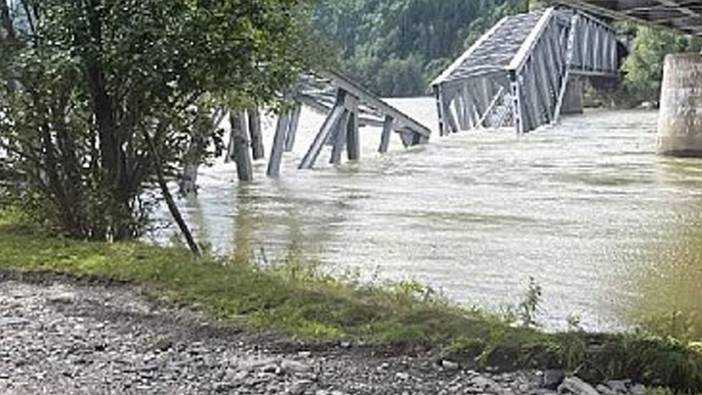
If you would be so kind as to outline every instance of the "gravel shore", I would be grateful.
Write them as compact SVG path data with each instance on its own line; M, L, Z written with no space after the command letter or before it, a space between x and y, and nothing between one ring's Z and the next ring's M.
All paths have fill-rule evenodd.
M323 345L304 345L274 334L255 334L207 319L203 314L188 308L180 308L158 302L135 286L69 278L55 275L24 275L0 271L0 394L294 394L331 395L356 394L547 394L556 392L543 388L544 372L526 371L507 374L483 374L462 370L454 362L438 360L436 355L426 352L410 353L345 344Z

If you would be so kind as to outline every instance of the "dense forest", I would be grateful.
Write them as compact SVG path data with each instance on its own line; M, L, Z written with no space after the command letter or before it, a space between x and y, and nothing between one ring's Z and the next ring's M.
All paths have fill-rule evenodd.
M313 27L336 47L340 53L342 70L374 91L385 96L409 96L426 94L429 84L447 65L502 17L544 6L547 2L530 0L441 0L320 0L313 14ZM663 29L636 26L630 23L617 23L616 25L623 37L630 37L632 53L622 68L624 80L617 92L596 93L596 103L633 106L645 101L656 102L659 94L663 59L666 53L694 50L700 45L679 34Z
M336 43L341 53L342 70L378 93L387 96L404 96L421 94L425 92L430 81L462 51L501 18L507 15L526 11L529 2L522 0L482 0L476 1L454 0L322 0L314 12L313 24L322 35Z

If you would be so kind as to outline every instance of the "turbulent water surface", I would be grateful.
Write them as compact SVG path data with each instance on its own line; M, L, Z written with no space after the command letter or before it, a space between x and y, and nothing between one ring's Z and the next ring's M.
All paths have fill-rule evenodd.
M629 326L637 311L656 309L663 312L679 309L697 310L702 288L702 256L693 247L702 212L702 161L658 158L655 154L656 112L612 112L598 111L564 119L560 125L517 138L510 130L467 132L446 138L435 137L429 145L404 151L397 137L389 154L376 155L380 130L370 128L362 130L363 156L361 163L329 167L326 151L315 171L296 171L296 167L323 119L315 114L304 111L295 153L286 155L281 179L273 180L264 177L265 163L256 164L256 181L250 185L237 184L234 165L219 164L202 170L199 195L181 203L201 239L207 240L220 252L234 251L269 261L280 259L292 247L337 273L356 272L366 279L418 280L440 289L456 301L493 308L519 303L532 276L545 290L540 319L553 329L562 327L571 313L579 315L587 329L608 330ZM393 100L394 104L435 129L434 103L428 98ZM267 120L266 143L270 147L272 122Z

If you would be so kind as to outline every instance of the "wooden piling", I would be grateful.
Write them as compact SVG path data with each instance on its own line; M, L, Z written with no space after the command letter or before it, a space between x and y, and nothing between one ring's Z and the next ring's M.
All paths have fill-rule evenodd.
M281 113L278 118L273 144L271 149L271 153L267 171L267 176L275 178L279 177L282 158L289 129L289 115L286 113Z
M345 111L345 102L347 94L343 89L339 89L337 93L336 103L313 142L299 167L301 169L309 169L313 167L325 143L334 129L341 119Z
M257 107L253 107L248 109L247 113L248 115L248 121L249 131L251 142L251 146L253 158L255 160L263 159L265 156L262 133L261 132L261 122L259 109Z
M202 134L197 133L191 140L184 161L184 166L182 175L179 182L180 193L185 195L197 192L197 177L202 158L202 152L206 150L207 138L206 136L215 133L219 127L220 123L223 121L227 114L224 110L219 109L214 112L212 120L211 128Z
M386 115L385 120L383 125L383 129L381 137L381 141L379 149L379 153L386 153L389 148L390 140L394 125L394 121L393 117Z
M346 102L346 107L349 114L349 118L346 129L346 139L347 155L349 160L354 161L360 160L361 152L359 128L359 98L352 95L349 95Z
M246 130L246 119L244 111L233 111L230 113L231 135L231 158L236 164L238 177L240 181L247 182L253 181L253 173L252 162Z
M285 144L285 148L286 152L293 152L297 131L299 127L299 123L301 114L302 106L300 103L296 103L294 107L290 116L289 127L286 138Z
M334 134L334 138L332 139L333 145L330 161L331 164L340 164L341 160L342 153L347 143L347 135L349 122L351 121L351 115L349 111L345 111L338 125Z

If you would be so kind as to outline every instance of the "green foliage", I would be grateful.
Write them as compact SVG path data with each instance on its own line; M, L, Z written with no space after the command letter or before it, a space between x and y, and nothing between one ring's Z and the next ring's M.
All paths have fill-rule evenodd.
M663 62L666 54L686 51L691 42L685 36L667 29L648 27L641 27L637 30L630 55L623 66L623 70L626 74L624 84L626 99L639 103L645 101L655 103L659 102L661 85L663 74Z
M673 338L688 342L700 341L700 329L698 326L699 320L698 316L695 312L685 313L681 311L674 311L669 314L661 315L659 314L653 315L643 320L641 324L643 330L654 335Z
M528 288L523 300L520 303L517 310L518 317L522 325L526 327L538 326L537 316L542 297L542 288L532 276L529 281Z
M28 177L28 182L19 191L34 213L69 236L99 240L134 238L141 233L153 199L145 192L154 180L156 156L160 158L171 174L181 163L193 142L216 140L217 136L203 120L211 115L214 109L273 103L297 76L297 72L315 61L319 46L310 45L306 32L305 0L230 0L210 1L170 0L94 0L83 2L64 0L20 0L17 10L32 10L29 14L7 10L6 2L1 2L0 53L0 146L11 152L11 168ZM151 152L146 136L154 140L157 152Z
M322 0L316 8L313 17L313 24L323 36L329 38L337 44L342 58L341 66L344 71L377 93L386 96L401 96L420 95L427 91L429 82L456 57L502 17L510 14L527 11L528 2L523 0L482 0L476 1L454 0L393 0L389 1L367 0Z

